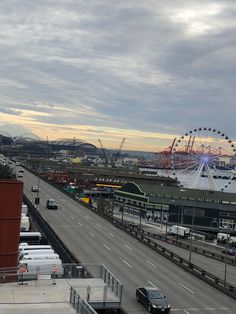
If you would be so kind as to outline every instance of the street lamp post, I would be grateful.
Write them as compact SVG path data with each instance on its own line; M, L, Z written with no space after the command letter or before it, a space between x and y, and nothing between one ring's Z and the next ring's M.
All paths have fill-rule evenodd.
M112 220L113 222L114 210L114 195L113 193L112 204Z
M161 204L161 230L163 226L163 204Z
M36 201L35 199L36 211L38 209L39 201L39 181L40 183L39 178L38 176L37 190Z
M123 225L123 220L124 212L125 200L123 200L122 211L122 223Z
M167 243L167 235L168 231L167 233L168 225L169 217L177 215L174 213L170 213L172 214L167 213L169 214L166 216L166 223L165 236L165 240Z
M141 231L141 227L142 225L141 226L142 222L142 210L140 207L140 216L139 227ZM146 212L146 203L144 203L144 212Z
M194 220L195 208L193 207L192 221L191 228L191 237L190 241L189 254L189 263L191 263L192 253L192 244L193 240L192 242L193 238L193 228Z
M228 252L229 236L229 218L227 221L227 229L226 244L226 256L225 260L224 275L224 283L226 283L227 277L227 256ZM229 213L227 213L228 215L228 219L229 217Z

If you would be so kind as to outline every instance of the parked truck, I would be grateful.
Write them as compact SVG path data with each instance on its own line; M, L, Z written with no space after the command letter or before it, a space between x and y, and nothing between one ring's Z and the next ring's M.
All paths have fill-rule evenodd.
M182 226L176 225L172 225L169 230L169 234L171 235L175 235L182 238L185 238L190 236L190 229Z

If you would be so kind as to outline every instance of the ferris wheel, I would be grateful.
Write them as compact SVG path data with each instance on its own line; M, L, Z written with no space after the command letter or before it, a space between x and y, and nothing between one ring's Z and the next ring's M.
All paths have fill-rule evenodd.
M180 186L188 188L212 190L217 191L221 190L222 191L228 188L232 180L236 179L236 149L231 139L224 133L214 128L206 127L200 127L192 130L179 138L174 145L171 154L171 165L172 175L178 182Z

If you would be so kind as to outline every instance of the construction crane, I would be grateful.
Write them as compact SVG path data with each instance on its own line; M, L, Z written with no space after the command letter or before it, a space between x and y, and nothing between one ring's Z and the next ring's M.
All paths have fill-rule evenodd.
M105 149L101 140L102 139L98 139L99 143L101 147L102 155L104 159L104 165L107 166L108 164L108 158L106 149Z
M172 142L171 146L169 146L164 150L155 154L159 155L159 160L158 164L160 168L165 169L170 169L171 167L171 156L174 145L176 141L176 138L174 138Z
M125 140L125 138L122 139L122 140L119 148L116 155L116 160L118 160L120 156L122 150Z
M125 138L123 138L120 145L118 150L116 151L118 152L113 153L111 163L113 168L115 166L115 162L117 162L120 156L125 140Z

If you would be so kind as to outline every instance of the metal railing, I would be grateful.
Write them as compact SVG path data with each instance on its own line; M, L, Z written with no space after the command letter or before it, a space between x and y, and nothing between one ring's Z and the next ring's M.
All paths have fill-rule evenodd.
M193 245L192 247L192 251L201 255L223 262L227 261L227 263L233 265L231 266L236 266L236 259L235 257L225 256L216 252L211 251L207 249L198 247ZM185 249L189 250L190 244L180 241L182 240L178 240L169 237L167 240L168 243L173 244L182 248ZM166 242L166 236L149 232L142 230L138 231L150 237L157 239L161 241Z
M77 292L74 287L71 287L70 292L70 302L75 310L76 310L76 313L83 314L97 314L97 313L87 301L80 297L80 296Z
M123 286L119 280L103 265L101 263L100 268L100 279L101 277L110 289L111 287L112 292L114 292L116 296L117 296L121 303L122 298L122 294Z

